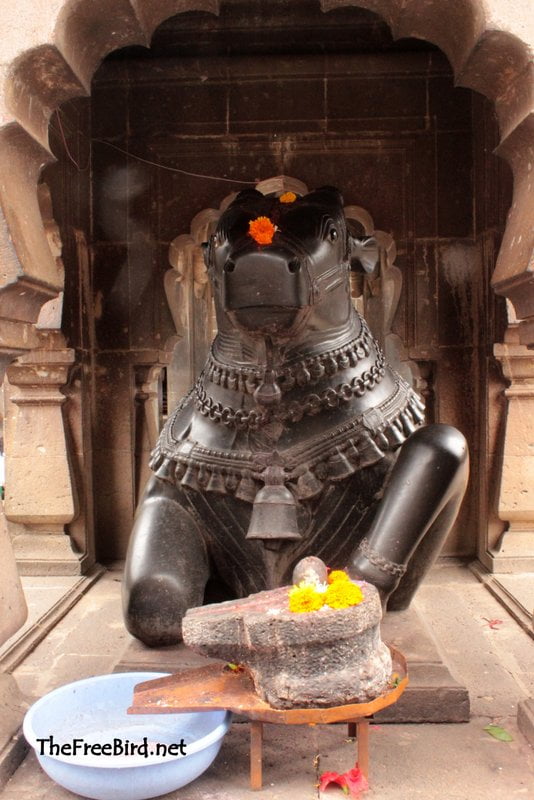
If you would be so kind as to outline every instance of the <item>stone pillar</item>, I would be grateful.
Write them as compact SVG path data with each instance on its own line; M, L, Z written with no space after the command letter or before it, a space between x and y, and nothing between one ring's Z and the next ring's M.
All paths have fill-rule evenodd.
M0 788L3 786L25 754L26 746L20 728L27 705L12 675L0 671ZM6 524L2 501L0 501L0 561L1 569L0 592L0 645L9 639L25 622L27 615L27 608L16 566Z
M511 383L505 391L507 402L506 425L498 509L499 518L509 524L501 539L493 555L493 571L498 573L525 572L534 572L534 351L521 344L512 341L494 345L494 354L501 364L505 376Z
M70 537L65 534L64 526L73 520L77 512L75 489L72 478L62 408L66 398L59 389L67 382L69 370L74 361L74 351L65 347L61 334L45 331L39 333L43 347L21 356L7 368L8 385L5 426L6 476L5 512L10 525L14 551L21 574L80 574L80 555L72 550Z

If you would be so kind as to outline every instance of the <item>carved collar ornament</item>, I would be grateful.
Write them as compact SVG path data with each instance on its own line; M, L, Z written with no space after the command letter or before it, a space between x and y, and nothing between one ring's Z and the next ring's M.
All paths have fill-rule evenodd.
M370 355L373 338L366 323L363 319L360 333L345 346L336 348L320 354L309 356L286 364L274 377L283 394L287 393L297 386L314 385L326 375L333 376L340 371L355 366ZM257 366L248 366L228 365L221 362L216 358L212 345L205 370L205 375L210 382L228 389L253 395L265 378L265 370Z
M258 452L231 450L217 450L199 443L181 439L174 430L177 417L189 406L194 404L194 391L190 393L166 423L159 441L152 455L150 466L160 478L189 489L230 494L252 504L262 484L275 482L285 485L297 501L307 500L319 494L327 481L343 480L361 468L374 464L390 451L398 448L414 430L424 422L424 403L402 378L397 377L394 391L386 400L336 428L279 452ZM228 422L225 415L217 424Z

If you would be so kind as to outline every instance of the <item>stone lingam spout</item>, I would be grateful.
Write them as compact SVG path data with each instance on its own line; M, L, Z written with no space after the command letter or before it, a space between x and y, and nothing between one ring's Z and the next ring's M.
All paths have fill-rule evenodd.
M219 330L200 378L168 420L152 456L153 474L139 507L127 557L123 592L126 624L131 633L152 646L180 641L182 621L187 609L202 604L207 581L215 578L231 596L242 597L288 583L295 563L313 553L332 567L346 567L351 576L376 585L384 607L406 607L440 548L456 516L467 481L468 457L464 437L455 429L443 424L424 426L423 402L389 365L366 324L351 305L349 270L371 271L379 255L374 239L356 240L347 229L340 192L329 186L299 197L291 193L265 196L254 189L241 192L221 216L215 233L205 247L205 258L214 296Z

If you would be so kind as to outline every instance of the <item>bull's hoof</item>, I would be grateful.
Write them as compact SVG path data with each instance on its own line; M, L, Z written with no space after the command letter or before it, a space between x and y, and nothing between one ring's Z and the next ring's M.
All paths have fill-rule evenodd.
M134 636L150 647L160 647L176 644L182 641L182 619L187 609L185 602L176 593L176 587L170 581L160 577L146 577L133 585L125 598L124 605L124 615L127 629Z

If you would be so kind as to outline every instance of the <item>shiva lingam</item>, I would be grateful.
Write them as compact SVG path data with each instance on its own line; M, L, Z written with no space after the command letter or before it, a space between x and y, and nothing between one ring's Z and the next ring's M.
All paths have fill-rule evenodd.
M381 603L378 591L369 582L352 582L344 571L332 571L329 576L321 559L308 557L297 565L293 578L295 585L291 590L285 587L258 593L244 599L214 604L188 610L183 621L184 644L203 655L218 658L247 669L253 681L256 693L273 708L280 709L328 707L367 702L381 695L391 683L392 661L390 651L380 638Z

